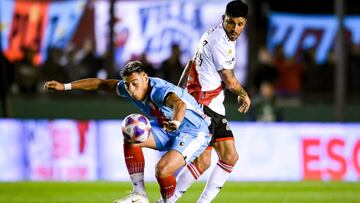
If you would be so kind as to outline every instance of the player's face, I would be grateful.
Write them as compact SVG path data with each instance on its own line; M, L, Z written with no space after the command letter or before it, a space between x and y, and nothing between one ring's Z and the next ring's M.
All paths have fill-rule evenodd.
M246 18L242 17L232 17L225 15L223 17L223 27L227 35L231 41L235 41L243 30L246 24L247 20Z
M139 73L135 72L128 76L124 76L123 78L125 85L126 89L130 95L130 96L136 100L141 100L141 101L145 100L146 94L148 87L148 78L146 73L142 72Z

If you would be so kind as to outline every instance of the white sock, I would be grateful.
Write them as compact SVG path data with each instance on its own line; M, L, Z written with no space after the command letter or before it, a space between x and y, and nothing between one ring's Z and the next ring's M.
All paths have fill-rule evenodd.
M175 195L173 195L173 196L165 200L164 202L169 203L175 203L176 201Z
M138 173L130 174L130 178L132 182L133 186L133 192L136 192L145 196L147 196L146 194L144 182L144 173L142 172L140 173Z
M178 174L176 179L177 183L175 191L175 200L178 200L186 191L201 175L202 174L198 169L193 163L190 163L184 167L183 168Z
M217 195L230 175L232 170L233 166L227 164L219 160L219 161L208 178L207 183L198 201L198 203L210 203Z

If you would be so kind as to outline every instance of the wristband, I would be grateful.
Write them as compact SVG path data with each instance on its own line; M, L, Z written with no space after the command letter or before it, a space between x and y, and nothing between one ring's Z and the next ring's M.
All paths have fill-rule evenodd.
M71 83L67 83L65 84L64 85L64 90L71 90L72 88L72 84Z
M178 129L181 123L181 122L176 120L172 120L171 123L174 123L172 124L176 125L176 129Z

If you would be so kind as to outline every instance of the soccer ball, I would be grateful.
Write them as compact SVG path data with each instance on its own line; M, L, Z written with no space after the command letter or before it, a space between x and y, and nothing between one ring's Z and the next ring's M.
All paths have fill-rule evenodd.
M141 143L147 140L150 134L151 125L150 124L149 120L144 116L140 114L130 114L123 120L122 127L123 135L125 140L130 143Z

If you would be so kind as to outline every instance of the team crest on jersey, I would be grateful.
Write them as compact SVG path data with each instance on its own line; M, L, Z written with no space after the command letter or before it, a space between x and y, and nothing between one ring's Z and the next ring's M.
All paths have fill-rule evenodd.
M228 51L228 55L231 55L232 53L232 49L229 49Z

